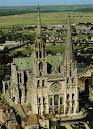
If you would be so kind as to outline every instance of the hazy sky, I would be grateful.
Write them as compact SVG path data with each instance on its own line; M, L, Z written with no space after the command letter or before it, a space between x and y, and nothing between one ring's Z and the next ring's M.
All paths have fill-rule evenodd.
M38 2L42 5L49 5L56 4L54 5L58 4L56 5L61 4L93 4L93 0L4 0L0 0L0 6L10 6L8 5L12 6L13 5L17 6L20 5L18 6L23 5L23 6L26 5L37 5L38 1L40 1Z

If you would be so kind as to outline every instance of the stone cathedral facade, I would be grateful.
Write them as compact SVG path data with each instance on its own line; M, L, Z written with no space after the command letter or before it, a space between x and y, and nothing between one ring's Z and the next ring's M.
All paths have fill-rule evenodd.
M71 35L71 31L69 21L68 23L67 38L64 55L59 54L54 56L50 55L47 55L46 52L45 43L43 42L42 35L41 24L40 13L38 10L38 20L37 33L35 46L35 50L30 57L15 58L13 59L13 63L11 65L11 75L10 86L9 86L7 91L5 89L5 84L3 84L3 92L6 96L6 91L7 93L8 91L8 95L13 103L18 104L16 103L21 103L22 105L26 105L31 104L32 112L33 114L37 114L41 116L43 116L51 113L56 115L56 114L65 116L70 115L75 115L79 113L79 94L78 85L77 70L77 66L75 61L73 57L72 42Z

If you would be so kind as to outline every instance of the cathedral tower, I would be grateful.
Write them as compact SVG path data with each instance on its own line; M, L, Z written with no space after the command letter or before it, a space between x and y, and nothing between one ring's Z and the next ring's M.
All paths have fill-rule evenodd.
M71 114L75 113L74 114L78 113L79 109L79 101L78 103L79 99L78 87L77 76L77 68L76 63L73 56L72 44L71 29L69 19L68 21L68 25L67 36L67 40L65 49L64 62L64 69L65 85L64 100L64 109L66 114Z
M32 94L34 94L34 100L36 101L33 101L37 104L35 104L33 103L32 105L34 104L33 108L34 111L32 112L36 113L37 111L37 114L42 115L44 111L44 102L45 100L43 92L45 86L45 82L47 73L47 65L46 56L45 45L43 41L42 35L41 24L40 10L38 7L38 19L37 32L36 39L35 48L35 52L33 54L34 59L33 64L33 81L34 79L33 83L34 85Z

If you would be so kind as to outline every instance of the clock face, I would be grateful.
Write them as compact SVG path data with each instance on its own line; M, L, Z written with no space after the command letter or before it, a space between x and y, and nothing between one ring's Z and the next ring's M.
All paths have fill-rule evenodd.
M51 87L51 91L55 93L60 91L61 87L61 84L57 82L56 82L52 84Z

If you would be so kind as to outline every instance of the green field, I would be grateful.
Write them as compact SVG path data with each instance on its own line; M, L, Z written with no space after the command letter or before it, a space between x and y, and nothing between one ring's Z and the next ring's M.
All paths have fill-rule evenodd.
M71 23L75 23L84 22L89 22L93 23L93 5L56 5L54 6L40 6L40 7L42 22L43 25L60 24L66 24L67 22L67 17L68 15L73 16L71 15L78 16L82 16L80 17L75 17L71 18ZM22 7L0 7L0 27L4 26L7 27L14 25L34 25L32 24L36 25L37 23L37 7L35 6L26 6Z
M71 19L71 23L73 24L81 22L89 22L93 23L93 19L92 15L93 15L92 13L83 13L77 12L79 13L68 12L70 13L64 12L50 12L48 13L41 13L42 23L42 25L46 25L59 24L67 24L67 17L68 15L73 16L71 15L78 16L82 16L80 17L72 17ZM37 13L30 13L28 14L21 14L17 15L5 16L0 16L0 27L4 27L2 26L8 27L14 25L31 25L35 24L33 25L37 24ZM89 17L86 17L87 16Z

